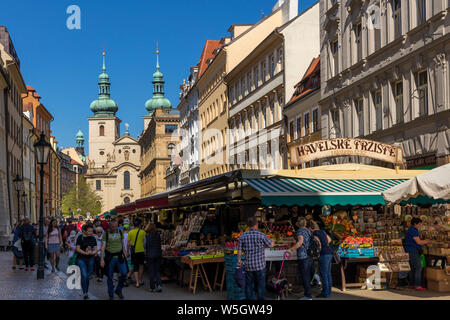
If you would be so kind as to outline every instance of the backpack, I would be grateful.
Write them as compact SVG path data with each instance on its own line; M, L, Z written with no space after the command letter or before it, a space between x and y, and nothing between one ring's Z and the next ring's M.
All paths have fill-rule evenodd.
M23 240L29 242L27 241L32 241L33 237L33 233L29 228L25 228L27 229L23 232L22 237Z
M314 259L318 259L320 256L321 249L320 242L312 236L311 235L309 247L307 250L307 254L310 258Z

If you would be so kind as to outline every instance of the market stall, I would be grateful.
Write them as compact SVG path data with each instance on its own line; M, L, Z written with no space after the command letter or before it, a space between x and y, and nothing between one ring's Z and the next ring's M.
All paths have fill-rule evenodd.
M406 224L414 217L418 217L423 221L422 225L419 229L419 233L422 239L426 239L430 241L429 245L423 247L427 267L425 271L425 278L430 290L444 292L450 292L450 223L449 221L450 213L450 169L450 163L419 175L382 193L387 202L394 204L407 204L407 207L402 207L402 216L407 211L405 216ZM417 207L421 205L425 207Z
M278 176L265 178L243 180L251 187L255 189L260 193L261 203L266 206L296 205L314 207L319 207L322 213L320 219L325 228L332 236L335 248L340 258L338 266L339 281L343 291L348 287L363 287L365 280L362 270L366 270L368 266L381 263L389 267L390 272L406 271L408 258L400 244L405 228L401 217L396 216L392 207L387 207L381 193L386 190L408 180L421 172L417 171L398 170L360 165L346 164L347 165L328 166L304 169L293 174L280 172Z

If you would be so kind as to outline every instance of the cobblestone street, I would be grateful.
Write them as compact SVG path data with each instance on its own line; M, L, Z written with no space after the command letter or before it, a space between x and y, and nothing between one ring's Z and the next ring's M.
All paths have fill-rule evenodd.
M67 257L63 254L60 266L61 271L52 274L47 268L45 271L45 280L36 280L36 270L33 272L26 272L23 270L12 270L12 252L0 252L0 300L82 300L81 290L72 290L68 289L66 284L67 276L64 272L67 267ZM147 282L144 287L136 288L131 284L123 292L126 300L222 300L226 299L226 292L221 293L217 291L210 295L207 291L200 289L195 296L188 291L187 287L180 288L176 283L164 283L162 293L150 293L147 289ZM425 300L429 299L436 300L450 300L450 294L433 292L418 292L406 289L402 290L393 290L373 291L353 289L343 292L336 288L333 288L333 294L331 300ZM95 276L90 282L89 294L91 300L104 300L108 299L107 290L106 277L102 283L97 283ZM288 299L295 300L301 296L292 294ZM268 294L268 299L273 298Z

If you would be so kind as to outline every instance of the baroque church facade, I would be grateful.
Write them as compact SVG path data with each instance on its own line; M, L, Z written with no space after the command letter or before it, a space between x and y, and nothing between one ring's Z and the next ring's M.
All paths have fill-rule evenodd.
M105 54L103 51L103 65L102 72L99 76L99 97L91 103L90 108L94 115L88 118L89 124L89 154L87 163L88 168L85 176L86 180L102 199L102 211L108 211L119 205L135 201L141 197L139 179L141 148L137 140L129 135L127 123L125 135L120 136L120 127L121 121L116 115L118 109L118 105L110 96L110 87L109 76L106 72L105 59Z

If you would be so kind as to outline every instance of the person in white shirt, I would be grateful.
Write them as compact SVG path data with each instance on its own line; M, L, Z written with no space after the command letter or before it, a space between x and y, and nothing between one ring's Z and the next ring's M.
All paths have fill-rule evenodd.
M74 231L76 230L72 230L69 236L66 241L68 249L68 255L69 259L74 255L76 247L77 233Z

